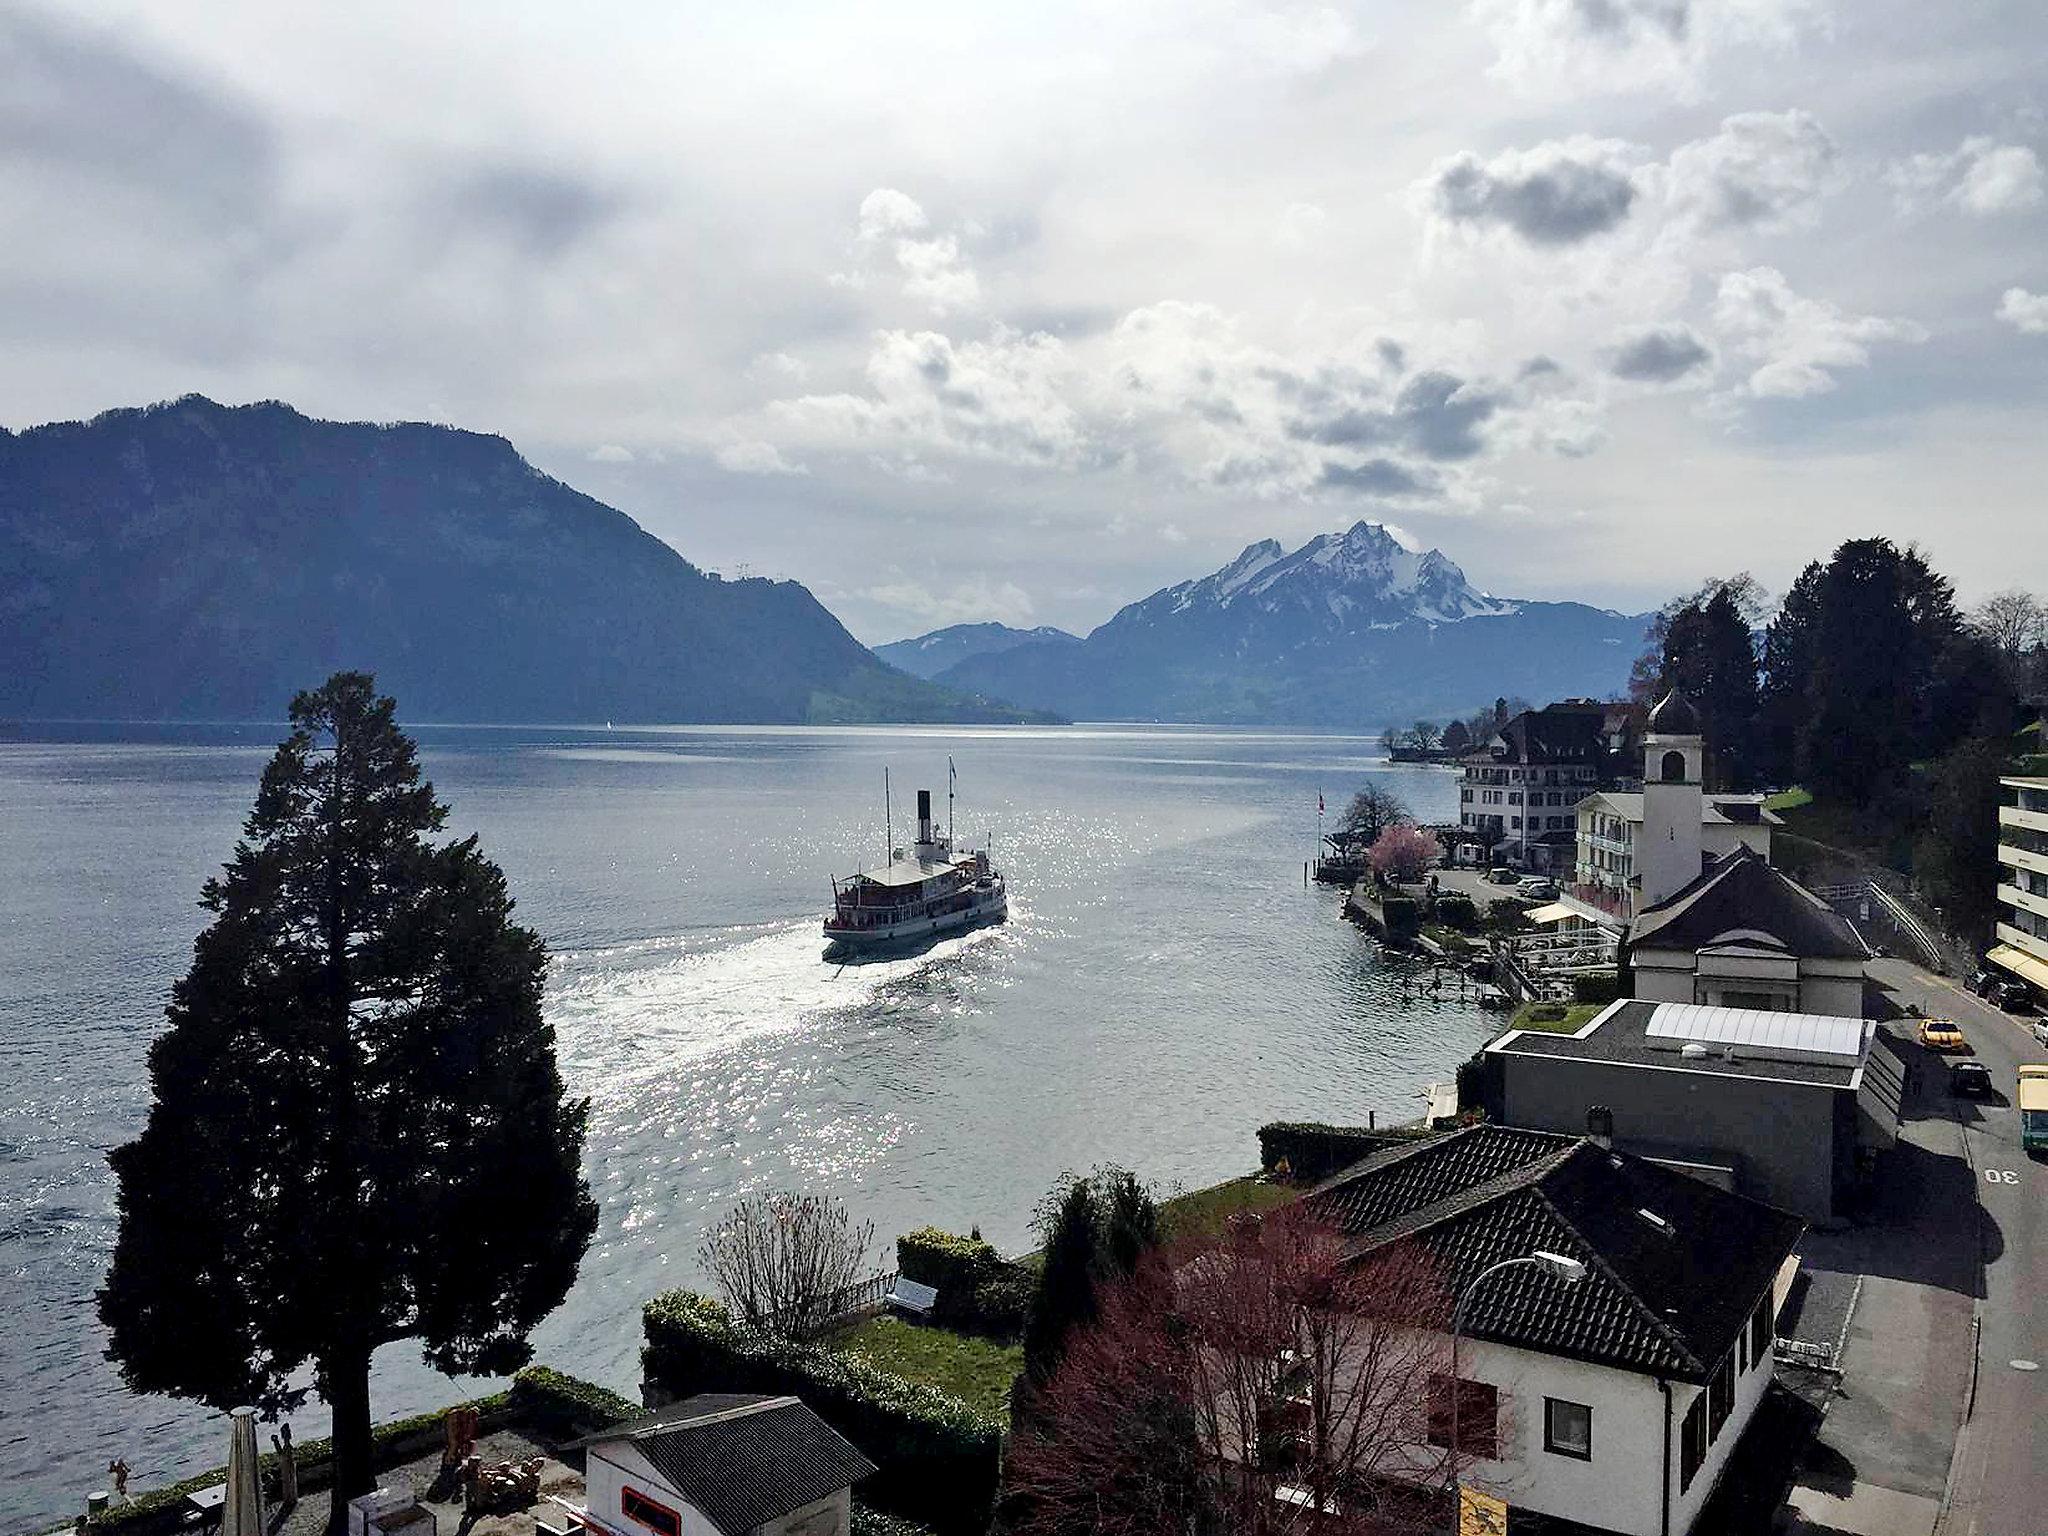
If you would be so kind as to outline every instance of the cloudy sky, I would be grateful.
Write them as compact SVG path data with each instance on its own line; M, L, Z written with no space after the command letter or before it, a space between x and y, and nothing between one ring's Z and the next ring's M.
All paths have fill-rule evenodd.
M0 422L14 428L197 391L232 401L279 397L319 416L432 419L506 434L540 467L621 507L704 566L802 579L870 643L969 618L1092 627L1129 599L1220 565L1248 542L1384 519L1445 550L1490 590L1645 608L1709 575L1749 568L1773 591L1846 535L1918 539L1970 600L2015 581L2048 590L2048 17L2037 0L1433 0L1348 4L1165 0L967 4L388 3L0 5Z

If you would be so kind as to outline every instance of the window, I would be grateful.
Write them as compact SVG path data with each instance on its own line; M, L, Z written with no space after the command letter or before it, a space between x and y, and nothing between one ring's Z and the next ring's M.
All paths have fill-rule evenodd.
M666 1536L681 1536L681 1521L677 1511L655 1501L631 1486L623 1486L621 1493L621 1512L627 1518L646 1528Z
M1705 1458L1708 1440L1706 1424L1706 1393L1701 1393L1694 1398L1682 1424L1681 1447L1680 1490L1685 1491L1699 1470Z
M1466 1379L1458 1379L1457 1450L1465 1456L1491 1460L1497 1458L1497 1427L1498 1393L1493 1384ZM1449 1392L1450 1378L1442 1373L1432 1373L1429 1379L1428 1440L1431 1445L1449 1448L1451 1440L1451 1400Z
M1713 1374L1708 1389L1709 1440L1717 1438L1733 1408L1733 1355L1724 1358Z
M1771 1297L1767 1294L1758 1304L1750 1320L1750 1351L1753 1366L1767 1363L1772 1355L1773 1333L1771 1314Z
M1591 1409L1589 1405L1553 1398L1545 1397L1545 1449L1550 1452L1589 1461L1591 1453Z

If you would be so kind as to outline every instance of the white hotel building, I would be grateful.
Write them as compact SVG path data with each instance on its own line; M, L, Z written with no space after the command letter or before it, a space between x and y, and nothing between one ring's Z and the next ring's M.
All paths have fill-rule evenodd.
M2024 981L2039 992L2048 993L2048 777L2007 777L2000 779L2000 836L1997 857L2000 867L1997 895L2000 910L1995 929L1997 943L1988 956L1990 962Z

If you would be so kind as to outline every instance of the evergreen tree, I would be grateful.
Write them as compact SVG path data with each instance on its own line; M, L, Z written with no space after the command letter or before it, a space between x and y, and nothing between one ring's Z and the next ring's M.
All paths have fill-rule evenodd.
M1787 593L1764 636L1759 702L1759 771L1765 782L1788 784L1797 777L1797 747L1807 714L1819 622L1823 565L1811 561Z
M1913 874L1951 930L1976 944L1990 940L1998 908L1994 884L1986 873L1995 869L2000 830L1998 818L1998 780L2007 760L2003 741L1989 737L1968 737L1934 763L1928 777L1926 812L1913 851Z
M1041 1235L1045 1238L1043 1268L1027 1319L1023 1347L1026 1381L1040 1389L1051 1379L1072 1329L1092 1322L1098 1314L1095 1279L1100 1232L1094 1193L1088 1181L1072 1178Z
M1115 1281L1134 1275L1144 1254L1158 1244L1158 1209L1150 1193L1130 1170L1112 1166L1097 1170L1094 1180L1099 1207L1098 1219L1101 1230L1101 1270L1104 1279Z
M342 1527L346 1500L371 1488L369 1368L379 1345L413 1337L443 1373L504 1374L531 1358L527 1334L567 1293L598 1216L580 1169L588 1103L566 1099L541 1005L547 955L537 935L515 924L503 874L468 839L434 842L447 816L369 676L343 672L291 704L292 732L270 761L231 862L202 888L201 905L212 914L149 1055L154 1100L141 1138L113 1152L121 1228L99 1309L128 1385L229 1407L245 1402L284 1409L303 1397L288 1381L308 1363L334 1418L335 1489L330 1531Z
M1758 671L1755 645L1750 624L1729 583L1718 583L1702 598L1693 598L1671 615L1664 634L1659 693L1676 688L1695 704L1702 715L1714 787L1742 789L1752 786L1757 776L1755 743L1758 711Z

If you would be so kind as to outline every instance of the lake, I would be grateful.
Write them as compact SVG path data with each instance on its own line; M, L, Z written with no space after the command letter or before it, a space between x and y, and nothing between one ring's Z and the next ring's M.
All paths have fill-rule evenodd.
M548 1000L566 1079L594 1102L587 1162L602 1221L572 1294L534 1336L541 1361L634 1394L642 1300L698 1278L699 1235L739 1194L771 1187L830 1193L875 1224L880 1243L923 1223L981 1232L1008 1252L1027 1246L1030 1208L1063 1170L1120 1162L1168 1192L1256 1168L1256 1127L1270 1119L1413 1119L1424 1083L1444 1078L1490 1034L1487 1014L1422 992L1339 915L1334 892L1303 887L1320 789L1334 814L1368 775L1389 785L1425 820L1455 819L1456 779L1445 769L1391 766L1367 737L1190 728L427 728L414 732L457 832L477 831L555 957ZM8 1324L0 1333L0 1531L70 1517L124 1455L138 1490L224 1459L226 1422L189 1403L127 1395L104 1349L92 1302L116 1235L106 1151L137 1134L147 1109L145 1052L201 923L197 890L228 854L280 726L30 726L0 749L0 1267ZM944 794L948 753L958 763L960 838L989 836L1012 890L1012 920L910 957L847 967L824 963L818 926L834 876L882 858L882 769L891 769L898 841L906 841L917 786ZM406 1344L379 1354L372 1397L380 1418L428 1408L486 1389L436 1376ZM326 1432L323 1414L294 1420L300 1439Z

